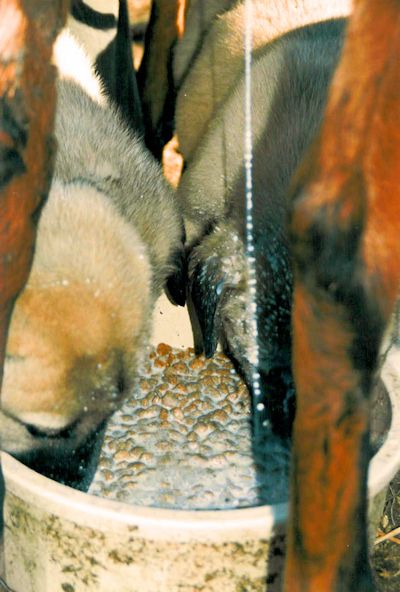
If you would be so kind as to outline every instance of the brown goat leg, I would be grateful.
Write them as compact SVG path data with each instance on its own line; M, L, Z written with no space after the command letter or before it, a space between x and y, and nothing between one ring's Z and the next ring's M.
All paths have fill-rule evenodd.
M172 52L175 42L183 33L185 15L189 4L189 0L153 0L149 24L146 32L144 53L138 74L138 82L141 94L142 104L146 130L146 142L150 150L160 159L163 146L172 137L172 128L168 122L173 120L174 100L175 100L172 76Z
M53 42L66 16L67 4L65 0L46 2L39 0L2 0L0 4L0 202L1 206L0 229L0 382L2 371L8 324L15 299L25 283L30 270L37 220L49 187L53 156L55 148L52 137L53 120L55 103L55 68L50 65Z
M400 279L400 100L400 71L398 65L400 50L400 0L355 0L342 57L333 81L323 126L320 135L297 176L293 188L295 200L291 227L295 266L295 283L293 319L294 341L293 361L298 400L294 432L290 514L284 590L288 592L367 592L375 590L368 559L367 528L367 476L369 457L369 392L376 368L381 338L394 306Z

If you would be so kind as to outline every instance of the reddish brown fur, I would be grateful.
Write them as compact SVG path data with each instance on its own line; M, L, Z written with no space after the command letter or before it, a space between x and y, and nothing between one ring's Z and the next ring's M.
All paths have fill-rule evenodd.
M6 130L4 120L0 122L2 130L1 143L7 146L12 146L19 155L26 167L25 172L14 176L0 189L1 210L0 243L0 368L3 361L7 327L14 300L25 283L30 268L35 229L31 217L48 191L52 162L49 152L53 122L55 96L54 81L55 73L50 61L53 41L65 18L67 1L45 2L34 0L3 0L0 7L0 97L9 107L13 115L27 136L25 145L17 145L16 139L11 137Z
M400 2L396 0L356 0L342 59L335 76L321 134L296 182L302 196L296 205L293 221L297 267L294 303L294 365L298 402L294 434L294 459L285 587L286 592L368 591L374 589L368 568L365 505L367 466L365 439L368 433L368 382L373 374L380 336L394 306L400 279L400 242L398 236L400 213L400 74L398 66L400 51ZM306 255L316 224L325 229L320 248L325 248L331 235L343 236L350 230L362 229L356 248L351 254L352 278L365 306L363 311L354 311L351 304L334 298L335 282L325 288L318 283L318 263ZM366 363L364 367L355 367L355 360L350 354L364 328L354 321L357 314L365 321L365 331L372 327L370 344L365 336ZM339 269L337 281L341 281Z
M361 502L360 484L367 477L360 458L361 441L368 429L368 402L359 394L356 400L356 409L348 418L344 393L356 391L360 378L345 354L352 341L351 327L347 326L345 312L307 290L299 280L295 290L294 313L294 369L298 396L297 401L297 413L294 432L293 475L286 580L285 590L292 592L303 590L319 592L348 589L337 587L337 569L344 556L352 554L351 545L358 549L357 540L363 536L358 520L358 508ZM298 533L294 534L295 527L301 534L303 544L296 546ZM323 451L329 445L329 456ZM346 418L337 426L341 416Z

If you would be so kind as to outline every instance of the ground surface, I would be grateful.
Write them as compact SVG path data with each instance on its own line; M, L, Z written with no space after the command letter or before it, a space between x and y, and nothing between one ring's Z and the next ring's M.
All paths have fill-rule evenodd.
M392 482L388 494L384 514L381 522L380 529L383 533L394 533L391 538L375 545L373 557L373 564L375 569L377 586L378 592L398 592L400 589L400 472ZM379 532L378 539L382 536Z

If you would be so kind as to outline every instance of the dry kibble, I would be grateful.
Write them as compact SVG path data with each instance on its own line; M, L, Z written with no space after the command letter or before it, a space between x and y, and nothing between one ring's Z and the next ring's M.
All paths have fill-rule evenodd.
M226 383L222 382L219 386L218 388L219 388L220 393L224 395L228 395L230 391Z
M138 409L136 413L137 417L142 418L153 418L157 416L158 415L158 411L156 407L152 406L144 409Z
M210 414L209 418L215 421L217 421L223 423L227 422L228 418L228 417L227 413L223 410L218 410Z
M120 477L119 476L120 481L124 484L124 488L130 483L132 482L132 476L129 471L129 473L125 474Z
M213 448L207 444L207 439L206 439L204 440L203 440L199 447L199 452L202 456L206 458L210 458L215 454L215 450L213 450Z
M227 396L227 398L230 402L234 403L240 399L240 393L236 391L235 391L231 393Z
M177 362L171 366L171 369L177 373L180 374L186 374L188 373L188 369L185 363L181 361L179 362Z
M164 356L170 354L172 350L172 348L170 345L163 343L159 343L156 349L156 353L160 356Z
M206 358L198 356L200 357L197 357L189 363L189 367L193 370L197 370L202 369L205 365L205 359Z
M186 385L182 383L177 383L176 387L175 388L177 392L182 393L187 393L188 391L188 389Z
M152 399L150 395L148 395L140 399L140 405L144 408L145 408L149 407L152 403Z
M163 440L161 441L160 441L155 444L155 448L160 452L165 452L170 450L170 443L167 441Z
M198 401L197 405L197 409L203 414L213 409L214 408L212 404L209 399L205 400L202 400Z
M157 359L155 359L154 364L155 368L162 368L166 366L167 366L167 362L165 359L159 358Z
M166 421L168 420L169 414L167 410L165 409L161 409L159 416L161 420L165 422Z
M214 385L213 377L211 376L207 376L206 373L203 377L202 375L201 378L202 383L206 388L213 387Z
M209 465L209 466L214 467L223 467L226 463L226 458L224 454L219 454L212 456L208 459Z
M218 373L219 368L218 364L216 362L216 358L210 358L209 362L207 365L207 372L211 373L209 374L215 374L217 371Z
M116 453L114 456L115 461L118 462L123 461L129 458L129 452L126 450L121 450L117 452Z
M245 384L241 382L240 381L237 385L237 391L240 396L240 397L245 396L249 397L247 388Z
M218 370L218 374L219 378L223 378L225 380L230 380L232 376L232 370L228 368L221 368Z
M198 401L191 401L191 402L187 404L184 408L185 414L186 416L190 416L192 414L196 413L198 409Z
M141 458L144 453L145 453L145 449L142 447L140 447L136 446L138 447L133 447L130 451L130 457L132 460Z
M276 453L270 456L275 470L266 462L266 476L257 476L252 455L250 427L250 398L244 383L234 371L232 363L222 353L218 353L211 359L195 355L193 349L180 350L163 343L150 350L136 390L109 422L99 463L99 467L88 493L139 505L186 509L222 509L256 505L267 501L271 503L285 500L287 485L286 476L279 482L276 475L285 473L287 463L276 469ZM271 475L270 484L261 498L259 485Z
M204 437L211 433L214 429L213 425L209 423L203 422L199 422L193 427L193 431L200 437Z
M207 392L208 396L215 399L219 399L221 398L221 394L218 388L216 388L213 386L208 386L207 388Z
M226 450L224 453L225 459L230 462L232 460L236 458L237 454L238 453L234 450Z
M167 368L164 374L165 378L169 384L175 385L177 384L179 379L175 371L171 368Z
M138 473L145 469L146 467L145 463L143 462L134 462L129 464L129 469L134 473Z
M111 466L111 462L110 459L104 456L99 460L99 461L98 465L100 469L105 469L110 467Z
M161 396L152 391L149 393L144 397L140 399L140 405L143 407L155 406L161 402ZM132 416L130 416L130 421L132 418Z
M227 403L224 403L223 407L222 407L224 411L225 411L228 416L232 414L233 410L231 403L225 402Z
M131 478L127 478L125 482L124 483L124 489L123 491L125 494L131 490L133 490L136 488L137 484L136 480L132 480ZM129 499L127 499L128 502L129 504Z
M172 408L176 406L179 402L179 400L175 394L171 391L167 391L162 400L162 404L167 407Z
M172 366L170 365L176 362L176 356L172 353L170 353L166 358L166 366Z
M153 454L149 452L144 452L140 457L140 461L146 465L148 465L153 462L154 458L154 456Z
M169 429L168 436L173 442L181 442L185 439L184 434L181 433L183 432L173 429Z
M184 418L184 414L181 408L180 407L176 407L172 409L172 413L175 419L179 420L177 421L182 421Z
M149 375L150 375L151 371L152 371L152 367L150 363L145 363L144 367L143 368L143 373Z

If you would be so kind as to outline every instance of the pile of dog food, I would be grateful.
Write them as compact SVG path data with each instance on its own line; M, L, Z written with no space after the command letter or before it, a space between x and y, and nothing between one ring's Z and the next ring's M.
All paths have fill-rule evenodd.
M287 497L287 487L289 458L287 450L269 434L256 465L251 445L250 400L246 387L225 355L218 353L211 359L194 355L194 349L178 349L162 343L151 350L136 392L111 419L108 425L97 472L88 493L136 505L182 509L230 509L284 501Z

